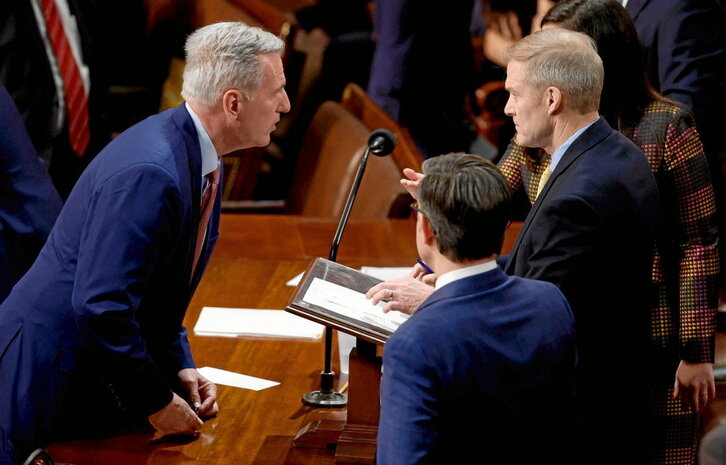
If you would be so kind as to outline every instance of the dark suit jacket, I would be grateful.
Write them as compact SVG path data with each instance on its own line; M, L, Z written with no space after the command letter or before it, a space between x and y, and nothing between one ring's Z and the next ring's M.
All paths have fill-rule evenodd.
M651 262L658 198L656 181L643 153L622 134L612 129L601 117L574 141L561 159L528 215L504 270L509 274L553 282L563 291L574 311L580 360L579 397L589 439L604 441L617 440L606 448L615 458L626 440L642 443L636 433L646 397L649 332L649 306ZM623 380L624 385L613 383L614 379ZM625 435L630 428L633 435Z
M383 0L375 2L375 29L376 45L368 85L368 92L375 101L395 119L408 128L425 157L429 157L457 151L468 151L474 135L465 128L464 102L467 92L474 87L474 68L469 29L473 7L473 0L450 2L442 9L440 2L431 0Z
M138 123L111 142L87 168L73 190L35 264L13 290L0 309L0 379L14 382L0 384L0 429L10 441L4 444L6 457L15 447L21 454L54 439L50 431L59 423L72 420L59 414L60 409L82 417L97 408L87 400L71 409L66 403L74 382L79 379L89 382L104 381L121 407L143 418L165 406L172 399L171 387L179 370L194 366L182 319L218 235L219 193L207 236L208 242L194 276L191 269L200 209L201 183L201 157L197 133L187 109L182 105ZM102 429L103 418L93 426Z
M435 291L422 305L416 313L393 334L384 347L380 418L378 434L377 463L382 465L490 463L494 464L567 463L574 420L575 370L577 356L574 337L574 322L570 308L560 291L551 284L507 276L500 268L458 280Z
M722 70L726 57L726 7L718 0L629 0L626 7L634 21L641 41L644 46L647 67L652 82L662 94L683 104L693 112L710 162L716 165L711 173L721 172L717 154L718 150L726 150L726 142L722 136L723 129L726 125L726 113L723 109L726 104L726 79Z
M90 0L66 0L78 26L84 63L89 66L91 85L89 96L89 110L91 139L84 157L80 158L71 150L67 133L67 124L58 131L56 124L59 109L58 96L46 50L29 0L6 0L0 3L0 82L4 84L16 103L36 150L49 166L51 176L62 197L66 198L77 179L92 157L102 149L109 140L109 133L105 120L104 107L107 91L104 76L94 57L94 32L92 31L94 8Z
M17 280L26 272L36 258L48 235L62 206L60 197L55 189L44 165L34 149L12 99L0 83L0 112L2 119L0 126L0 303L4 300Z

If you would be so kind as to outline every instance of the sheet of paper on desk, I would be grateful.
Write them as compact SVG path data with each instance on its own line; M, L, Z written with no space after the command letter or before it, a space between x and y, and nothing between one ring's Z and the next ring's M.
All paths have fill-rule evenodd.
M211 336L232 337L247 336L307 339L318 339L322 337L324 326L282 310L269 310L214 307L203 307L194 329L194 334L198 336Z
M408 276L411 272L413 266L409 267L381 267L363 266L361 268L361 272L377 278L384 281Z
M202 367L197 370L206 378L216 384L224 385L247 389L257 391L274 386L281 384L280 383L237 373L210 367Z
M393 332L409 317L398 311L383 312L382 304L374 305L363 294L353 290L318 278L314 278L303 298L305 302L322 307L335 313L362 321L366 321L380 326Z

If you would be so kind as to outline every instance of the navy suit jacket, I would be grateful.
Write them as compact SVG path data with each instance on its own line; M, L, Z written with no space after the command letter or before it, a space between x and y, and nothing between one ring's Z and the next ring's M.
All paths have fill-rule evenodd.
M649 358L649 327L651 266L658 197L656 181L642 151L623 135L610 127L601 117L574 141L562 157L526 218L505 268L507 274L553 282L563 291L574 311L580 360L579 394L582 414L588 427L599 428L603 438L617 438L618 447L605 448L617 454L626 437L642 443L638 435L626 436L624 430L635 427L646 401L647 389L646 369ZM612 383L614 378L627 380L627 388Z
M0 83L0 111L3 121L0 125L0 303L4 300L14 285L33 263L45 241L62 207L62 203L46 169L32 145L14 102L4 87Z
M496 464L567 463L574 420L576 353L572 312L561 292L552 284L507 276L500 268L452 282L435 291L411 318L395 331L384 347L380 418L378 434L377 463L381 465L406 464L492 463Z
M662 94L683 104L694 113L699 131L712 167L712 173L721 176L718 150L726 150L726 142L722 136L723 129L726 125L726 79L722 70L726 57L726 7L718 0L629 0L626 7L634 21L640 40L644 46L649 76L654 85Z
M182 319L218 235L219 195L207 234L208 242L194 275L191 269L201 202L201 156L197 133L184 104L142 121L112 141L88 167L75 186L36 262L0 308L0 380L14 380L0 383L0 433L5 433L5 457L24 453L51 440L54 424L62 423L61 408L79 414L95 408L92 404L68 409L69 386L77 379L103 379L122 407L141 416L149 415L170 403L177 371L194 366Z
M376 49L372 61L367 89L372 98L388 113L408 129L426 158L450 152L465 151L469 149L473 136L464 123L465 117L463 109L468 91L474 88L474 66L469 28L473 9L473 0L460 0L448 3L446 8L441 8L439 1L425 0L380 0L375 2L375 25Z

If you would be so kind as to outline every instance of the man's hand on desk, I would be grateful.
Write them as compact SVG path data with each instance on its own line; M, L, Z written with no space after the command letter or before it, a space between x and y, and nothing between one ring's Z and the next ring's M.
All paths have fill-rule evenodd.
M203 425L202 421L189 406L186 401L175 393L171 402L159 411L149 416L148 419L151 424L162 436L175 435L196 435L201 429Z
M217 389L215 384L204 377L194 368L189 368L178 371L178 376L182 386L186 391L191 404L200 418L207 418L215 416L219 413L219 407L216 401Z
M416 311L423 301L431 295L434 291L434 287L412 276L399 278L380 283L373 287L366 293L366 297L371 300L372 305L376 305L381 301L387 302L383 308L384 312L395 310L411 315Z

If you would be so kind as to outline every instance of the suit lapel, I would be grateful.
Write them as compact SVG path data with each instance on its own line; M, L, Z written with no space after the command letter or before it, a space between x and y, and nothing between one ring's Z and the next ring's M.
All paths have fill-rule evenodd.
M549 191L556 182L558 178L564 174L580 156L604 139L612 130L603 117L601 117L586 130L574 141L563 155L542 191L541 191L527 216L510 254L504 270L508 273L512 273L519 247L523 239L527 233L542 204L547 201L547 195Z
M184 102L173 110L172 117L184 140L186 150L182 153L174 153L175 157L182 157L185 159L177 159L178 166L187 166L189 179L180 179L181 183L187 182L191 186L190 195L190 204L192 221L189 227L190 240L189 241L188 256L193 258L196 245L196 232L199 222L201 214L201 150L197 132L192 119L188 112ZM191 266L193 260L188 260L186 277L192 273Z

